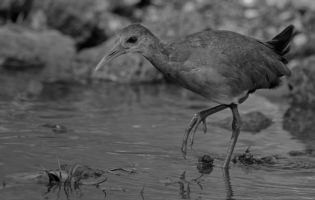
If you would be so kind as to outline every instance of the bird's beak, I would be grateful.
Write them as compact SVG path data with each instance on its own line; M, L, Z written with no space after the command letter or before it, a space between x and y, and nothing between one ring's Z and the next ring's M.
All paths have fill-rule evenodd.
M111 50L109 54L105 55L100 61L95 68L95 71L99 70L104 64L109 62L114 59L122 55L127 53L127 51L119 44L117 45Z

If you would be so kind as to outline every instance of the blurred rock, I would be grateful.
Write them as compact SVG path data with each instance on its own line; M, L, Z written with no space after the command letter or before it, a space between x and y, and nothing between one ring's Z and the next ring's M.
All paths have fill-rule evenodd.
M130 20L128 20L128 19L112 13L108 12L103 12L98 15L98 20L97 27L102 30L107 37L111 37L112 36L121 29L129 24L130 24Z
M1 64L1 66L5 69L9 71L23 71L35 69L41 69L44 67L44 63L37 58L38 57L33 58L29 58L28 60L15 57L6 57Z
M308 108L304 108L296 106L291 106L285 113L283 117L283 128L288 131L296 138L301 140L305 142L309 141L310 142L315 140L315 125L314 127L315 121L315 111L311 109Z
M47 31L37 32L16 26L5 26L0 28L0 70L2 75L14 72L28 73L33 79L48 82L60 80L68 80L73 78L73 73L71 67L71 63L75 53L73 41L70 38L66 37L55 31Z
M104 31L97 26L98 22L98 18L97 14L102 12L106 7L102 2L97 0L93 1L81 0L69 0L65 1L61 0L47 0L45 1L37 1L36 6L37 10L43 10L46 16L46 22L48 27L58 30L64 34L72 37L75 41L77 49L80 49L91 46L94 46L106 40L107 36L105 35Z
M0 24L6 22L6 21L17 22L22 21L26 19L30 13L32 9L34 0L3 0L1 1L0 2Z
M162 10L151 9L153 10L148 11L147 15L144 20L143 24L148 28L155 34L163 41L168 41L174 39L178 39L187 36L187 35L201 31L211 27L207 22L203 15L196 11L176 11L171 8L167 7Z
M315 108L315 56L310 57L303 60L296 60L295 62L291 62L292 68L292 74L290 78L289 79L289 85L291 89L290 93L291 101L292 105L302 107Z
M272 123L272 120L270 119L262 113L258 111L254 111L245 114L241 114L242 124L241 129L242 131L246 131L254 133L257 133L264 129L268 128ZM232 121L233 121L232 117L229 117L225 119L216 123L217 124L221 127L227 129L231 129L232 125Z
M314 155L315 149L315 125L314 127L315 121L315 110L309 107L293 106L291 106L285 113L283 117L283 129L287 131L292 135L294 139L297 139L306 144L306 153L304 152L303 154L310 154ZM297 153L293 152L295 153L290 153L290 155L296 155Z
M306 33L302 33L297 35L296 35L293 40L293 42L288 58L291 59L300 59L305 58L311 56L315 54L315 35L305 34Z

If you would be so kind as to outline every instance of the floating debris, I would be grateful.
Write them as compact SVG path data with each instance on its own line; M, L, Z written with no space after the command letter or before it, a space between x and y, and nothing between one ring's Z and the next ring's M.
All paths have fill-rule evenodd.
M111 191L115 191L126 192L126 189L118 186L112 187L108 181L110 177L117 176L126 176L137 173L135 168L123 168L121 167L108 169L104 169L104 170L92 168L88 166L79 164L60 164L58 159L58 165L57 169L48 169L41 167L40 171L32 172L20 173L6 176L8 180L2 181L2 188L11 187L11 184L22 183L32 183L44 185L48 188L44 194L43 194L45 198L48 198L48 195L56 195L59 197L60 193L66 195L67 199L75 199L77 195L81 195L81 187L88 186L92 186L96 188L107 197Z
M272 165L276 164L278 159L279 159L278 156L275 155L271 156L267 156L259 158L260 157L254 157L254 156L250 151L249 146L244 153L240 155L235 156L232 161L234 163L240 163L247 166L252 165Z
M48 124L44 124L41 126L48 128L50 128L53 132L58 134L67 133L68 131L67 127L63 125L59 124L52 124L46 123Z

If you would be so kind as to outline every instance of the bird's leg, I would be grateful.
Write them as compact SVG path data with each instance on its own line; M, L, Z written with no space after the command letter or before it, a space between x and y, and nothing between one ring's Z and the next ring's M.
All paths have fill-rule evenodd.
M218 105L218 106L201 111L195 114L192 119L188 126L184 135L183 141L181 149L182 152L185 159L187 152L187 145L188 139L194 128L193 135L191 141L191 146L193 143L194 135L200 123L202 122L204 126L203 130L206 132L206 124L205 119L210 115L220 111L224 109L230 107L227 105Z
M238 108L236 104L231 104L230 107L232 111L233 116L232 129L232 137L231 137L229 146L227 151L227 155L225 160L223 166L224 169L228 169L232 154L233 154L234 148L238 138L240 132L241 124L242 123L241 120L238 110Z
M233 194L234 196L231 182L230 174L229 173L229 169L224 169L222 170L223 174L223 177L225 186L226 194L226 199L228 200L232 200L233 198Z
M195 134L200 123L202 122L203 124L203 132L206 133L207 129L206 123L206 119L208 116L220 111L223 109L227 108L229 106L224 105L221 105L208 109L201 111L193 116L196 117L197 115L197 120L195 126L194 124L194 129L192 133L192 135L190 141L190 146L192 147L194 140Z

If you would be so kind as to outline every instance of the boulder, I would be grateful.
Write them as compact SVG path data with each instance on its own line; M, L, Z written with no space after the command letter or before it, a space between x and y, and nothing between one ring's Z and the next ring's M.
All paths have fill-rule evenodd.
M59 30L60 32L73 38L75 42L77 49L80 50L84 48L87 48L98 45L106 40L117 30L129 23L129 20L123 17L114 14L108 11L111 7L107 1L97 0L93 1L81 0L55 0L51 1L41 1L37 2L36 6L38 10L43 10L46 16L46 22L48 27Z
M0 2L0 24L4 23L8 21L16 22L21 21L26 19L31 12L32 10L34 0L3 0L1 1Z
M288 108L283 117L283 128L293 135L293 137L300 140L304 142L308 142L312 143L315 139L315 125L314 127L315 119L315 111L311 109L299 107L297 106L290 106L292 107Z
M258 111L255 111L244 114L241 114L242 123L241 130L244 131L255 133L257 133L264 129L268 128L272 123L272 120L270 119L262 113ZM232 125L232 117L229 117L219 122L216 123L221 127L227 129L231 129Z
M295 152L291 152L290 155L311 155L309 154L315 155L315 143L314 145L315 136L314 131L315 133L315 113L314 109L307 107L294 105L288 108L283 117L283 129L287 131L291 134L293 138L298 140L305 144L306 148L304 152L302 153Z
M106 40L106 36L102 30L97 27L97 17L95 17L96 12L97 8L103 8L102 4L98 1L74 0L69 0L65 1L61 0L49 0L47 1L37 1L35 7L39 10L43 10L45 14L47 26L73 38L78 49L84 48L86 46L92 46Z
M19 26L8 25L0 28L0 73L1 87L8 91L8 96L12 96L18 92L27 90L27 89L30 84L32 89L35 84L36 88L41 88L40 82L52 82L66 80L75 80L71 66L72 61L75 54L74 43L71 39L63 35L56 31L50 30L40 32L36 32Z
M296 60L293 62L291 62L292 71L292 75L289 79L290 94L291 100L291 104L294 106L309 108L315 108L315 56L311 56L303 60Z

